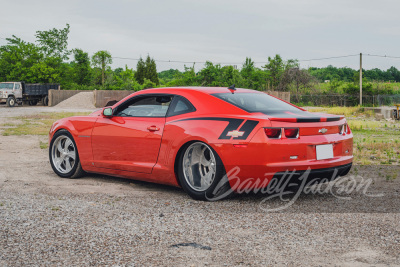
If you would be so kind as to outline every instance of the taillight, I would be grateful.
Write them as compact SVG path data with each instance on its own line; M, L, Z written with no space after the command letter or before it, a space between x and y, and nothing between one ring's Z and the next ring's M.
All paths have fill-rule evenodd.
M349 131L347 123L344 124L339 126L339 133L342 135L347 134Z
M284 128L284 133L286 138L298 138L299 134L299 128Z
M282 132L281 128L264 128L265 132L265 133L269 139L270 138L279 139L281 136L281 130Z

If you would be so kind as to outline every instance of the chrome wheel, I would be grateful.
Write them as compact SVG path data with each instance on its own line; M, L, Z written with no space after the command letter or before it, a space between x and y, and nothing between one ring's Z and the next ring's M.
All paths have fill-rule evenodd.
M209 146L201 142L197 142L192 144L187 148L183 157L183 171L186 182L193 190L198 191L204 191L208 189L214 181L216 173L216 160L213 152Z
M51 156L52 160L54 166L60 173L65 174L69 173L74 167L76 163L76 149L74 143L68 136L62 135L57 137L53 144L51 152Z

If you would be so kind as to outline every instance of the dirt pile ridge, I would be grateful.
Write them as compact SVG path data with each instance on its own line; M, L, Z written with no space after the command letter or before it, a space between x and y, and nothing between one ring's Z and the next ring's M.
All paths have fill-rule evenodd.
M95 108L94 103L94 96L93 92L81 92L61 102L54 107L61 108Z

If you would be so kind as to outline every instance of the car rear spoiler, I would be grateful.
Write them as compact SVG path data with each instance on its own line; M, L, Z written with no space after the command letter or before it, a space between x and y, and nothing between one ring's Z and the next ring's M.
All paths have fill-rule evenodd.
M298 116L300 117L270 117L269 120L271 121L290 122L299 122L297 123L304 122L325 122L338 121L345 118L343 117L345 116L339 116L319 117L314 116L306 117L302 117Z

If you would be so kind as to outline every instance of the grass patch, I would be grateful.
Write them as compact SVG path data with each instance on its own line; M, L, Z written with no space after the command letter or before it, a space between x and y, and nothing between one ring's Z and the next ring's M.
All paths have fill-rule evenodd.
M41 149L47 149L48 147L48 143L47 142L43 142L41 140L39 145Z
M354 163L364 165L396 165L400 164L400 123L397 121L388 121L384 120L380 121L373 120L374 114L372 110L365 110L364 108L354 107L324 107L320 108L310 108L309 112L319 112L338 115L345 115L348 123L353 133L354 139L353 156L354 154Z
M365 110L364 108L354 107L318 107L316 108L312 108L307 111L313 112L324 113L325 113L337 115L343 115L346 117L358 117L360 116L371 117L375 116L373 110Z
M382 123L378 121L366 120L348 120L348 123L350 127L353 131L372 130L375 130L382 127Z
M392 164L396 165L400 164L400 123L392 121L391 122L385 121L359 120L347 120L353 133L354 139L354 145L353 149L354 161L356 164L371 165L390 165Z
M19 123L7 123L0 126L5 126L10 127L4 129L2 134L3 136L16 135L48 135L50 129L52 124L57 120L63 118L74 116L79 116L91 114L86 112L62 112L58 113L45 113L35 114L27 116L16 117L11 118Z

